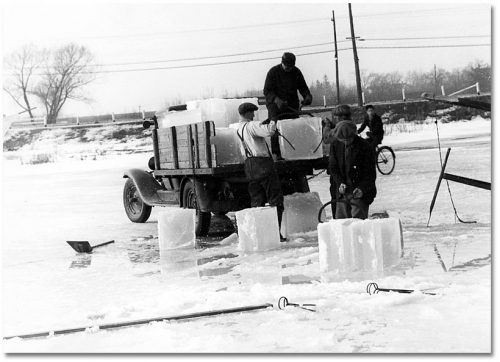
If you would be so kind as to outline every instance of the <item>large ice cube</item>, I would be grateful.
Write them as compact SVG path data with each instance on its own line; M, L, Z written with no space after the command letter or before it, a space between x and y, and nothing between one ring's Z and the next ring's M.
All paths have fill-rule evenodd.
M159 127L163 128L175 126L179 126L197 123L203 122L202 121L201 111L194 109L195 110L177 111L167 112L162 114L159 118Z
M371 272L378 272L399 262L401 253L401 236L400 223L398 219L387 218L370 220L350 219L333 220L318 225L318 237L320 268L322 272L334 272L349 273L358 271Z
M158 214L158 232L160 253L164 250L174 249L186 247L195 247L195 221L196 211L192 209L168 208L167 210L163 211Z
M402 228L400 220L395 218L386 218L384 219L379 219L377 223L375 224L377 228L375 232L379 233L378 237L382 240L382 246L384 258L383 263L384 267L388 267L394 265L398 263L400 259L402 251Z
M280 238L278 225L277 212L276 207L259 207L255 208L248 208L235 213L237 222L239 241L238 249L245 251L262 251L272 249L280 246Z
M217 153L216 155L217 165L239 164L244 162L244 158L242 154L241 155L240 142L241 142L237 134L237 130L233 128L216 128L215 135L210 138L210 143L215 145Z
M290 119L278 121L277 127L279 131L293 146L293 148L283 137L279 137L279 142L282 156L285 160L314 159L321 158L323 155L323 149L320 144L322 140L322 134L321 117L302 117L295 119Z
M319 211L322 206L322 203L317 192L312 192L308 193L295 193L284 197L284 210L281 227L281 233L285 238L292 234L308 232L309 231L316 230L318 223L318 215Z
M258 106L258 102L257 98L228 99L214 98L197 100L186 102L188 110L200 110L202 121L213 121L216 127L228 127L229 124L238 122L239 118L238 108L240 104L247 102L252 103Z

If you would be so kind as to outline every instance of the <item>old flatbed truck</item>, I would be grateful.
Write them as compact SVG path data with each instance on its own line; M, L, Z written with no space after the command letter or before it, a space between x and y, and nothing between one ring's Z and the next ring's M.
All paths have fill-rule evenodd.
M151 128L154 156L149 161L149 171L141 169L128 169L123 176L126 180L123 192L123 201L126 214L132 222L143 223L147 221L154 206L165 206L174 205L179 207L196 209L196 236L206 236L210 227L211 214L224 214L250 207L250 198L248 192L248 181L245 176L243 164L221 165L218 161L217 147L209 141L216 131L214 122L209 121L181 126L160 128L156 115L150 120L145 120L142 126L146 129ZM325 156L321 158L308 160L282 160L275 163L282 185L284 196L298 192L309 192L307 175L312 175L314 170L327 168L328 158Z

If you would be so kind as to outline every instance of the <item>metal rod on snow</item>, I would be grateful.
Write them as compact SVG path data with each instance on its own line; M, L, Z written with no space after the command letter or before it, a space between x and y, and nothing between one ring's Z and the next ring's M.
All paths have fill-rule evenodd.
M267 303L265 304L232 308L194 313L174 316L160 317L145 319L113 323L99 325L49 331L29 334L18 335L3 337L4 340L15 338L20 338L25 339L43 337L54 335L67 334L81 332L91 329L96 328L100 330L110 329L114 329L139 325L148 324L152 322L170 321L191 319L225 314L238 313L260 310L266 309L274 305Z
M316 312L316 310L307 308L305 307L315 307L316 305L317 304L306 303L302 304L292 303L291 304L285 296L283 296L279 298L278 304L278 308L281 310L285 309L288 306L298 307L299 308L313 312Z
M414 292L416 290L409 289L405 289L385 288L379 288L377 283L368 283L366 290L369 295L376 294L380 292L396 292L406 294L410 294ZM422 294L435 295L437 294L435 293L427 292L423 292L421 291Z

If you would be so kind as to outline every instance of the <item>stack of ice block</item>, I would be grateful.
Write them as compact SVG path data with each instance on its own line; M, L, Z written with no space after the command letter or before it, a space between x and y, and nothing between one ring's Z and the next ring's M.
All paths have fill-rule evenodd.
M238 249L244 251L263 251L275 248L280 246L280 239L277 215L277 211L275 207L258 207L256 208L250 208L239 211L235 213L237 222L239 241Z
M192 109L194 110L179 111L165 112L159 116L159 127L162 128L192 124L202 122L202 115L200 110Z
M257 98L230 99L212 98L210 99L198 100L186 102L187 110L200 110L202 121L213 121L216 127L228 127L229 124L238 122L239 118L238 107L243 103L247 102L252 103L258 106L258 102Z
M240 144L241 142L237 134L237 129L227 127L229 128L216 128L215 135L210 138L210 143L216 146L216 159L217 165L239 164L244 162L243 156L241 152Z
M318 215L319 211L322 206L322 203L317 192L310 193L295 193L284 197L284 210L281 227L281 233L285 238L292 234L301 233L316 230L318 223Z
M195 221L196 211L192 209L169 208L165 211L163 211L158 214L158 232L160 253L165 250L187 247L195 247Z
M279 137L279 141L282 157L286 160L292 160L315 159L323 157L323 149L320 144L322 139L322 134L321 117L302 117L295 119L290 119L278 121L277 127L279 131L293 146L293 149L290 145L283 137Z
M342 274L360 271L369 272L375 272L382 271L384 267L388 267L398 264L401 254L401 233L399 220L394 218L369 220L351 219L332 220L318 225L318 236L320 271L325 272L334 272Z

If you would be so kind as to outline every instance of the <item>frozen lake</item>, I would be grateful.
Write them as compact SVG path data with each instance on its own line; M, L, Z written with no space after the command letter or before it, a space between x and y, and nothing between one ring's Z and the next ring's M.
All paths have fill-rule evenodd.
M378 195L369 213L388 210L400 214L404 229L405 255L399 267L378 276L356 276L340 281L327 280L319 274L317 238L315 232L294 238L278 250L246 254L236 250L236 245L202 247L189 251L176 251L166 258L159 258L156 208L146 224L133 224L127 219L122 205L123 171L128 168L145 168L150 154L124 155L90 161L74 161L35 165L20 165L18 161L5 161L3 172L2 268L3 272L3 336L9 335L266 303L276 304L281 295L293 302L317 304L317 313L292 308L281 311L276 308L242 314L214 317L185 322L165 322L111 331L89 332L31 340L14 339L4 342L4 352L364 352L490 352L491 263L487 257L491 252L491 192L450 182L454 201L461 219L478 221L474 224L456 224L445 182L441 187L429 228L426 227L429 207L440 170L439 155L434 142L423 140L419 143L395 146L397 158L395 171L389 176L377 175ZM486 181L491 181L491 137L483 136L443 141L443 158L446 147L452 147L447 172ZM438 295L383 293L371 296L365 293L366 284L372 280L384 287L431 290ZM89 240L92 245L112 239L116 242L89 255L78 255L66 244L65 240ZM310 181L310 190L319 192L322 202L329 201L329 177L323 174ZM447 269L454 268L445 273L434 250L439 252Z

